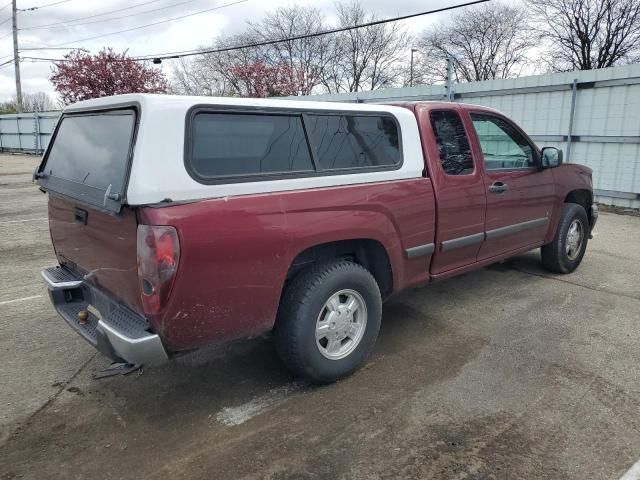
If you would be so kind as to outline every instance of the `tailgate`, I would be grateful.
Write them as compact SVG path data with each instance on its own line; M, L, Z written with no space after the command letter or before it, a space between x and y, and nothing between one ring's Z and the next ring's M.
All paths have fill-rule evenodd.
M49 193L49 214L51 238L60 264L85 277L85 281L92 283L139 313L139 288L137 272L137 223L135 210L126 205L126 190L133 154L139 114L138 107L133 105L93 110L79 110L64 113L57 125L42 162L34 176L41 188Z
M140 301L140 294L137 269L137 222L134 209L124 207L118 215L103 212L86 206L70 199L50 194L49 203L49 217L51 237L59 263L74 272L84 276L86 281L93 284L141 314Z

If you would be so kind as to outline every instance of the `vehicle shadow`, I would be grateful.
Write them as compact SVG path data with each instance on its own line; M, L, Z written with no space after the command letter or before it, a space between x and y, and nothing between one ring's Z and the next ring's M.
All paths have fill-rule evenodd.
M530 273L538 275L554 275L542 266L539 250L533 250L494 264L487 266L486 269L494 271L511 271L516 270L525 273Z

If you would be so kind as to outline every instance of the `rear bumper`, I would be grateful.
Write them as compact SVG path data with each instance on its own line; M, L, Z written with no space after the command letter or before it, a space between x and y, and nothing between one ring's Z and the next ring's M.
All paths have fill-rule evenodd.
M159 336L151 331L145 319L63 267L50 267L40 272L47 285L51 300L56 310L69 326L102 353L115 361L124 361L134 364L155 365L167 361L169 357ZM80 312L87 312L86 320L81 323L79 319Z

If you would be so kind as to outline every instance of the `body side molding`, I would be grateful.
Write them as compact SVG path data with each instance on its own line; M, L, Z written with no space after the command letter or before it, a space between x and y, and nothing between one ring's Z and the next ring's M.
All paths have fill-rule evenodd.
M549 221L548 217L544 217L520 223L510 225L486 231L486 238L488 239L495 238L516 233L530 229L541 227L546 225Z
M422 245L405 249L406 258L410 259L415 258L420 256L424 256L433 254L435 247L435 243L429 243L431 244Z
M469 246L480 243L485 239L485 232L480 232L478 233L447 240L441 242L441 251L444 252L450 251L455 249Z
M545 217L524 222L510 225L470 235L447 240L441 242L441 251L445 252L469 246L480 243L486 239L490 239L517 233L529 229L541 227L547 224L549 219Z

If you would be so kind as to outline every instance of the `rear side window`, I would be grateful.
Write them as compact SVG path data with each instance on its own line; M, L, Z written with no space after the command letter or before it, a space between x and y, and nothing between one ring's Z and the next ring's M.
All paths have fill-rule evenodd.
M340 169L354 169L366 167L386 167L399 165L401 161L398 127L394 119L388 116L372 115L337 115L310 114L304 116L311 145L314 150L318 166L321 170Z
M471 174L474 169L473 161L468 139L463 125L459 115L453 111L431 111L430 118L438 149L441 164L445 173L449 175L462 175Z
M192 122L191 145L191 167L198 177L208 178L313 171L313 165L304 132L301 115L240 114L232 113L214 113L202 112L196 114Z
M47 157L44 172L48 175L106 190L111 184L111 191L122 193L125 171L135 119L132 111L91 115L79 115L63 117L54 141Z
M133 109L124 109L89 113L63 115L50 148L38 173L39 182L44 188L73 197L91 204L119 211L119 203L124 195L130 152L135 130L136 114Z

